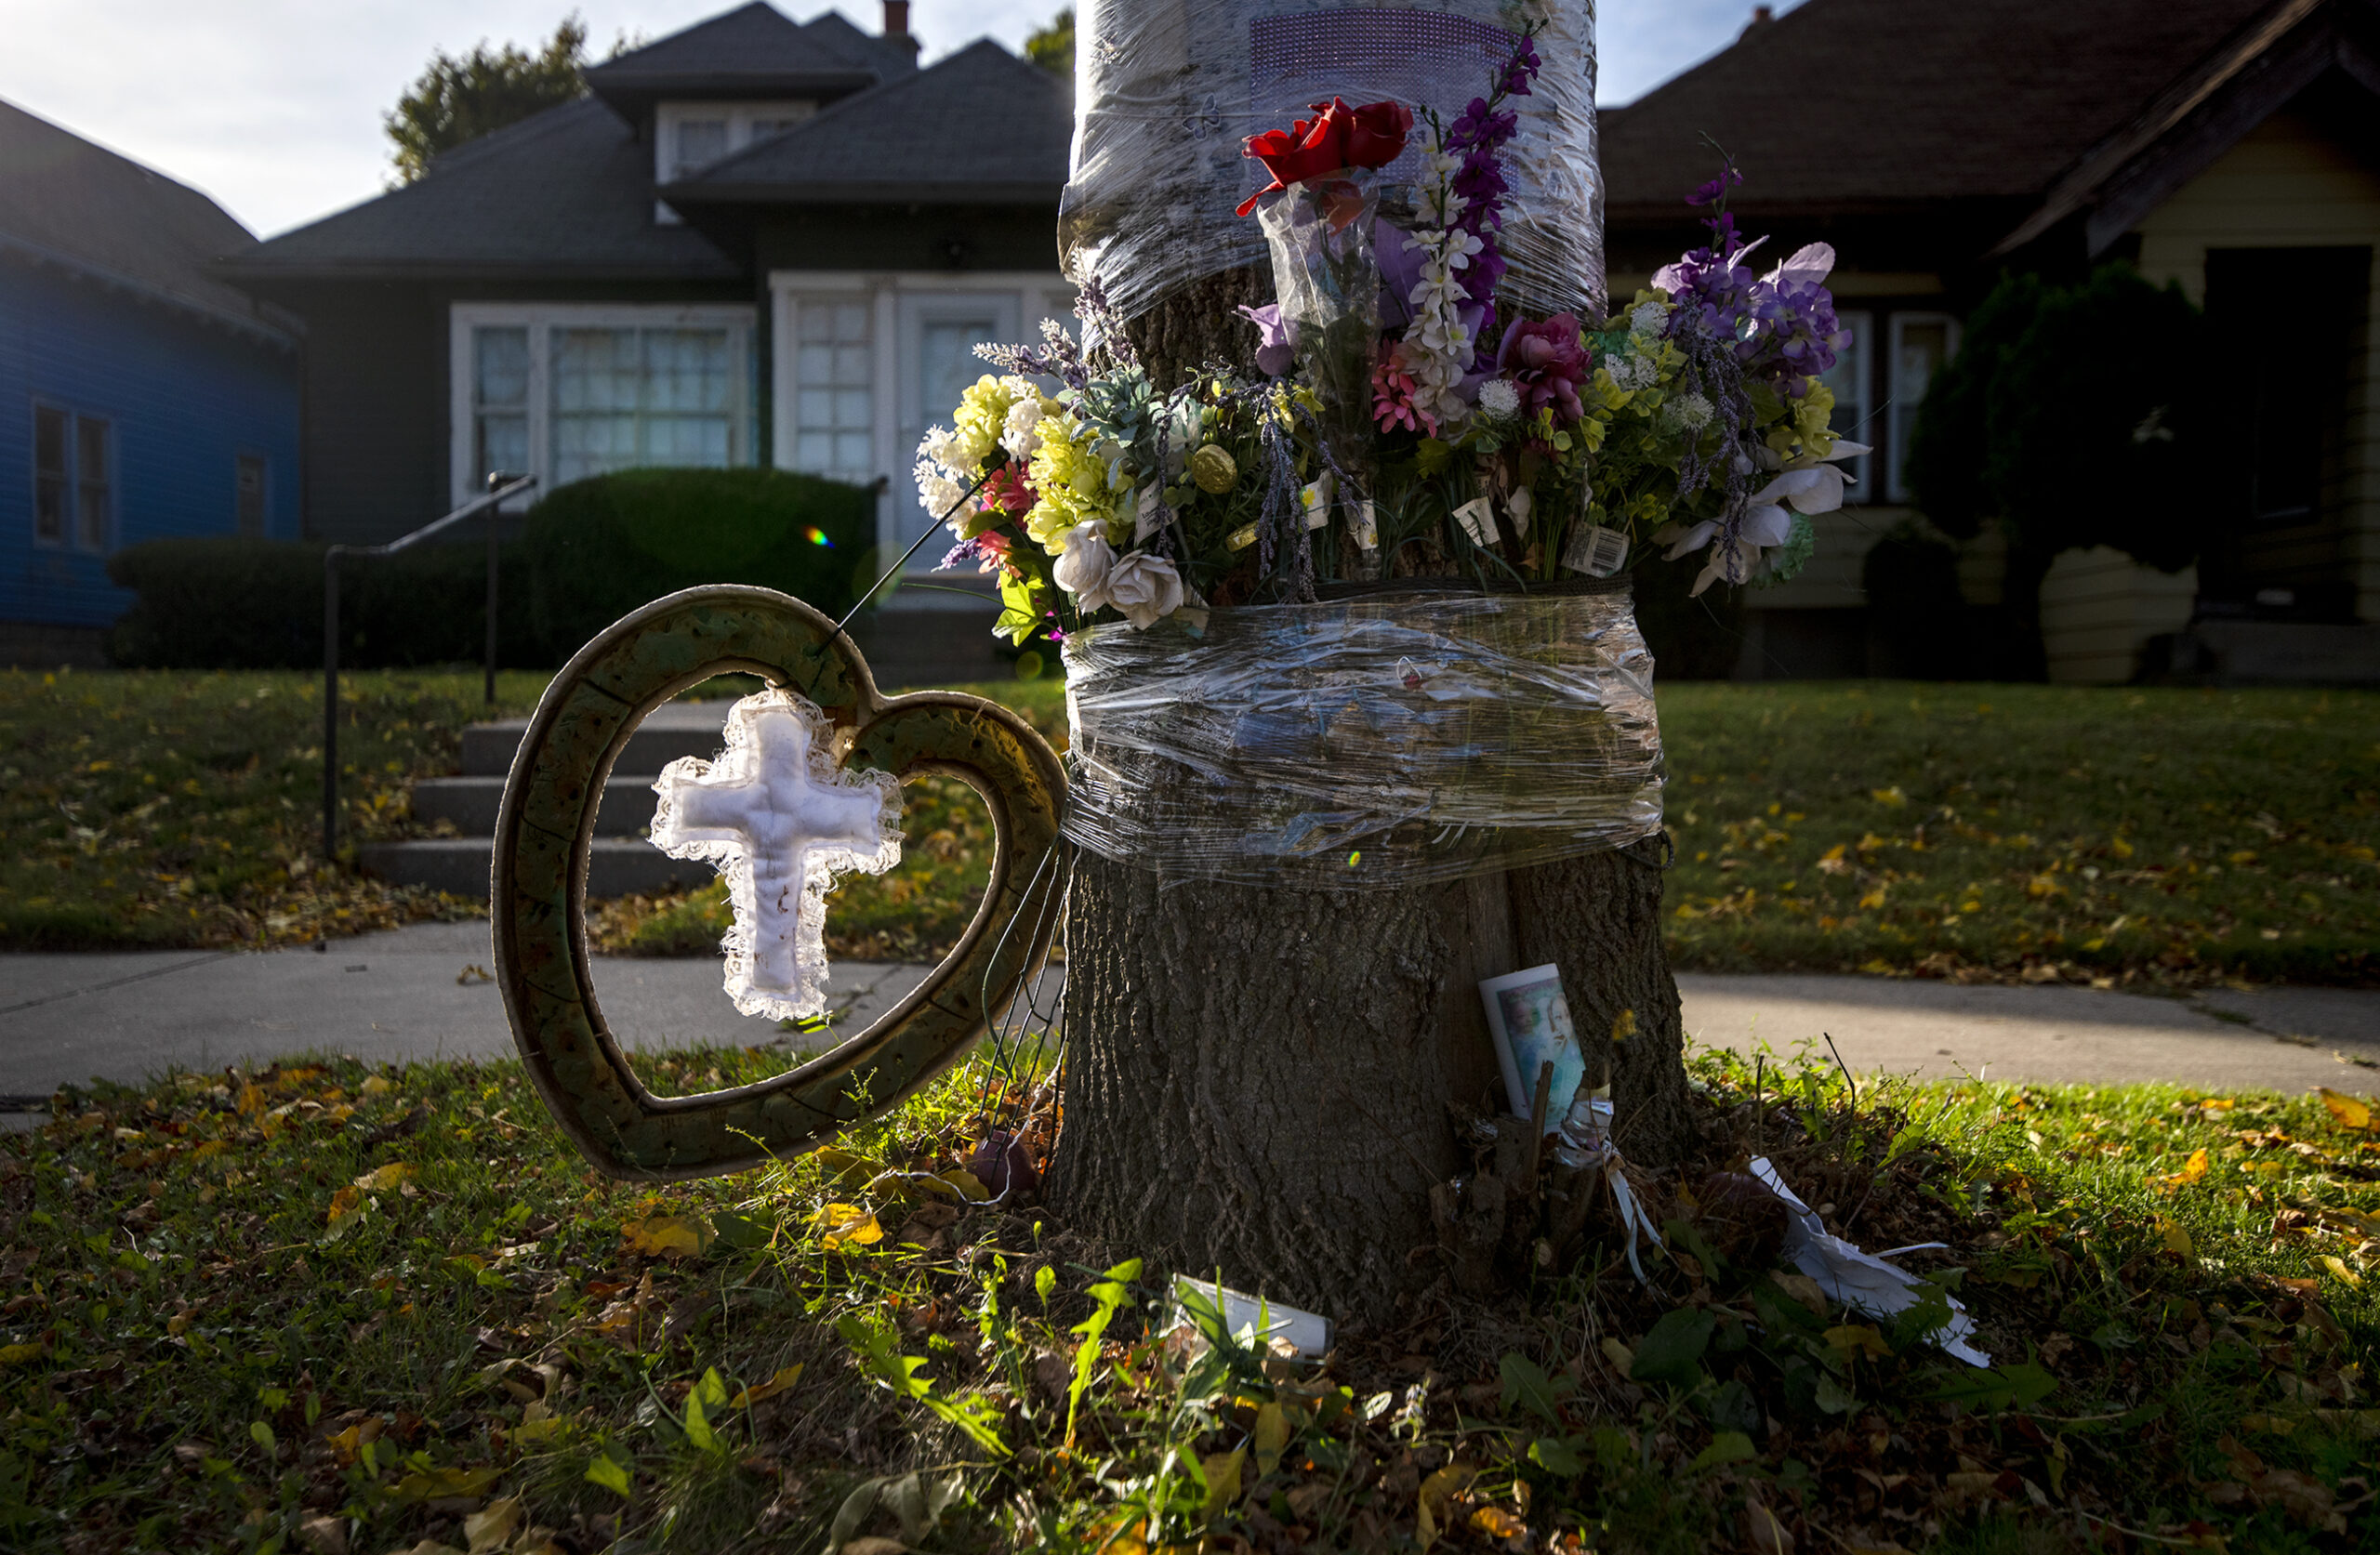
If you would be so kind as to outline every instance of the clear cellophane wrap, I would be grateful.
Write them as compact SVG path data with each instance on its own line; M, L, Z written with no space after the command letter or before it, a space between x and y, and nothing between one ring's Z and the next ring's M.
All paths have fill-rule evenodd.
M1122 317L1135 317L1183 285L1215 272L1265 262L1265 241L1255 221L1234 215L1239 203L1270 181L1262 165L1241 155L1246 138L1310 115L1310 105L1338 96L1353 105L1391 99L1451 124L1511 58L1522 26L1533 20L1541 68L1530 96L1510 99L1521 121L1502 166L1509 186L1499 239L1512 268L1498 290L1506 311L1600 317L1605 292L1592 0L1463 0L1435 8L1303 6L1275 0L1085 0L1078 7L1077 110L1070 178L1060 210L1060 246L1068 265L1094 272ZM1395 190L1418 178L1423 128L1419 124L1404 155L1383 171L1383 214L1395 221Z
M1120 623L1078 632L1065 641L1071 738L1067 837L1089 851L1178 877L1320 889L1408 886L1510 869L1625 846L1660 831L1663 765L1653 697L1653 667L1624 586L1580 582L1520 595L1380 586L1314 604L1214 610L1198 636L1175 619L1141 632Z

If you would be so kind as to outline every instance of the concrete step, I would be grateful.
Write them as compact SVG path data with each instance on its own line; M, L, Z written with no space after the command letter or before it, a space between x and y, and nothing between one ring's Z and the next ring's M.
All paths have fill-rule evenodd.
M723 723L732 702L668 703L646 718L631 736L615 767L618 772L658 773L670 761L683 757L714 758L721 751ZM461 771L466 777L507 777L528 724L526 718L470 725L464 730L461 744Z
M461 896L484 898L489 894L494 840L486 836L366 844L358 850L359 862L365 870L398 884L425 886ZM588 896L605 898L699 886L716 877L715 868L706 862L672 860L640 837L597 837L590 845Z
M465 837L486 837L494 836L506 780L500 777L476 776L420 780L413 787L411 802L413 819L427 825L447 820ZM628 774L616 771L607 780L597 821L598 837L640 837L652 822L657 797L652 787L656 779L653 774Z

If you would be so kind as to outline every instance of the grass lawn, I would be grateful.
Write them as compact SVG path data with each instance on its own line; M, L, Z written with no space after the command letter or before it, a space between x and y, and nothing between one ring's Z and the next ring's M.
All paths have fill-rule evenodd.
M1580 1254L1488 1303L1436 1293L1391 1330L1347 1331L1323 1367L1291 1366L1226 1340L1195 1360L1171 1344L1159 1270L1071 1234L1049 1210L974 1205L957 1165L981 1127L972 1065L828 1152L743 1177L647 1190L597 1179L564 1145L515 1063L372 1070L337 1060L63 1095L42 1133L1 1137L0 1547L38 1551L699 1551L1469 1549L2040 1552L2189 1548L2250 1551L2380 1549L2371 1367L2380 1357L2380 1134L2352 1103L2166 1089L1847 1086L1830 1070L1697 1056L1706 1161L1637 1184L1670 1234L1640 1288L1599 1222ZM1739 1165L1755 1140L1835 1232L1872 1248L1942 1240L1902 1259L1971 1311L1989 1372L1946 1361L1911 1324L1814 1309L1699 1174ZM753 1050L640 1060L663 1093L751 1079L783 1061Z
M2380 693L1845 682L1778 686L1680 683L1660 692L1678 860L1669 884L1672 958L1682 968L2191 983L2221 979L2380 983ZM0 945L282 943L473 907L314 868L319 688L298 673L189 676L135 673L0 676L0 802L15 849L0 864ZM828 923L835 954L874 959L932 957L957 938L979 896L991 840L982 807L957 783L932 779L912 787L908 856L892 874L846 883ZM481 715L476 673L357 675L348 742L350 836L403 836L407 780L452 770L459 727ZM682 955L713 947L727 925L722 891L610 903L594 914L597 942L612 950ZM1063 685L1045 679L972 688L1015 706L1053 740L1064 731ZM506 711L523 711L542 686L526 674L503 679Z

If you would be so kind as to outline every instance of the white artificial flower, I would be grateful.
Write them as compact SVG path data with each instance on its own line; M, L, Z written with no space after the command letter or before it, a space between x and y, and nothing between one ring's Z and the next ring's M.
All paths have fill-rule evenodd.
M1838 439L1823 460L1807 453L1789 461L1764 446L1757 449L1753 459L1739 455L1735 465L1740 474L1759 468L1773 472L1770 480L1752 495L1744 518L1732 537L1717 545L1689 592L1694 597L1718 580L1739 586L1751 578L1765 550L1785 545L1791 539L1793 511L1811 516L1838 509L1844 486L1852 478L1828 461L1871 453L1871 446ZM1653 542L1669 546L1664 559L1674 560L1712 544L1724 528L1717 521L1705 521L1689 527L1670 523L1654 533Z
M1044 406L1037 392L1018 398L1008 413L999 443L1014 462L1022 464L1030 459L1041 443L1037 426L1044 414Z
M1658 300L1648 300L1638 304L1632 310L1630 316L1630 330L1633 336L1639 339L1657 339L1666 329L1668 310Z
M1698 392L1689 392L1672 402L1671 409L1678 424L1689 432L1699 432L1709 425L1714 414L1714 408L1707 397Z
M1183 580L1170 561L1146 551L1135 551L1117 560L1107 574L1104 601L1119 611L1135 629L1143 630L1182 607L1184 597Z
M1815 243L1804 246L1773 269L1764 279L1765 283L1774 285L1782 280L1815 284L1823 283L1836 263L1836 255L1831 244Z
M1651 388L1658 378L1658 367L1648 357L1630 353L1607 363L1616 387L1626 391L1634 391Z
M1104 521L1091 520L1072 528L1062 536L1062 552L1051 572L1055 582L1076 599L1078 608L1086 614L1114 602L1109 593L1117 562Z
M917 450L919 458L940 467L947 474L962 477L964 473L958 462L960 457L957 435L948 428L934 425L927 430Z
M955 534L964 523L966 514L951 511L964 498L966 488L962 483L949 479L934 462L920 458L914 470L921 505L927 513L938 520L947 513Z
M1490 420L1508 420L1519 415L1521 401L1517 387L1509 379L1499 377L1488 380L1480 386L1477 405L1481 415Z

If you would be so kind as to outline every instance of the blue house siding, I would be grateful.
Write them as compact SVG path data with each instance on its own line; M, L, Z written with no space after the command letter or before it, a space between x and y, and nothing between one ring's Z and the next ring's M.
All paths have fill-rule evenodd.
M236 534L238 459L243 454L265 459L265 534L292 540L301 534L299 363L295 354L196 315L48 267L0 256L0 621L88 628L107 626L131 604L131 595L107 581L104 554L81 548L72 532L61 545L38 542L34 510L34 407L39 403L109 421L113 512L109 551L159 537Z

